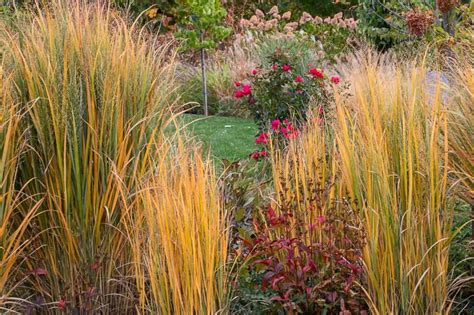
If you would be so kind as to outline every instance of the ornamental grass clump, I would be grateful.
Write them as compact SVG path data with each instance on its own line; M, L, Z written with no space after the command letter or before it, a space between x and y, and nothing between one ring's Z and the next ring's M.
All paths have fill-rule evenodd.
M128 286L134 282L128 277L133 271L131 264L132 251L123 232L131 195L137 191L141 182L152 168L153 159L148 148L157 141L156 135L161 133L167 112L175 105L169 97L173 91L174 65L173 56L166 55L168 51L143 29L132 26L109 7L101 3L88 4L84 1L61 1L57 0L31 14L16 32L8 31L0 35L5 72L11 73L12 102L23 116L20 132L27 133L29 150L24 152L16 176L16 184L34 203L43 200L27 232L34 250L25 262L23 292L32 301L25 306L30 311L56 312L61 310L69 313L98 312L110 313L127 312L134 309L136 292ZM29 203L21 203L21 211L28 212Z
M474 142L474 47L466 44L463 56L458 56L459 59L453 64L451 69L453 74L449 83L448 95L450 95L450 107L448 111L449 126L447 136L449 144L450 170L450 177L453 189L461 199L471 207L470 238L466 238L466 244L461 246L460 250L467 259L463 261L457 261L453 273L459 276L458 283L460 287L464 286L464 290L459 290L460 295L469 295L472 291L474 280L471 273L469 279L469 270L472 270L472 259L474 252ZM461 267L466 264L466 268Z
M448 137L440 141L442 134L446 134L448 126L447 113L442 101L440 84L429 94L426 85L426 70L416 65L385 64L382 59L362 58L352 70L351 80L354 96L348 99L336 98L338 118L337 139L341 159L342 175L350 195L360 206L367 238L363 256L367 282L364 286L371 311L375 314L424 314L447 313L451 306L447 296L450 286L448 274L448 253L452 232L453 209L448 200Z
M187 145L179 138L176 145L164 144L155 149L156 164L148 180L137 194L135 207L129 214L128 234L133 244L135 275L139 291L140 310L154 314L215 314L227 311L229 301L228 280L227 274L229 267L227 250L230 230L218 188L214 165L195 145Z
M23 187L16 186L20 163L26 148L25 132L20 127L25 114L15 103L12 93L12 82L11 77L0 64L0 296L0 311L5 312L14 309L14 305L18 303L14 291L21 283L21 275L19 271L19 267L23 261L23 254L30 241L23 237L28 226L41 202L41 198L34 202L22 193L28 184ZM22 210L22 205L22 204L30 207Z
M453 64L454 80L451 80L452 87L449 92L452 94L451 107L449 113L449 145L451 162L450 165L452 173L460 185L457 185L462 198L474 208L474 127L474 60L473 55L474 51L473 47L466 46L465 51L464 58Z

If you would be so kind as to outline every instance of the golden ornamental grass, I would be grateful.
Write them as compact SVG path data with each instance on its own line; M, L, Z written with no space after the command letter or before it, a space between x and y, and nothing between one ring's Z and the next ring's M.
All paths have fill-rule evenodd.
M4 68L11 73L12 97L20 112L24 113L23 126L28 135L29 150L24 153L23 162L19 168L17 183L25 186L23 193L36 200L44 199L37 216L28 232L33 241L34 252L26 261L27 291L32 299L44 302L43 311L54 313L63 309L71 311L116 313L120 310L127 312L135 307L134 293L128 277L134 271L130 264L132 253L128 240L122 232L131 197L151 169L153 162L149 149L156 141L156 135L162 131L165 117L175 103L170 97L173 90L174 66L173 56L167 56L167 47L160 44L143 30L131 25L110 8L100 3L91 4L79 0L75 1L54 1L46 8L39 9L19 28L18 33L6 32L0 36L4 51Z
M225 311L228 305L226 270L228 233L226 215L222 210L213 166L208 158L203 158L196 145L186 143L180 135L165 134L178 142L177 146L165 139L164 130L172 120L172 112L175 108L174 74L175 62L167 46L157 43L154 37L130 24L110 8L102 4L88 4L84 1L58 1L35 13L16 33L8 32L1 36L8 78L2 74L1 142L3 147L0 174L2 178L0 209L4 210L1 233L9 227L6 222L15 213L21 214L16 231L1 239L9 255L1 257L1 286L6 281L25 240L29 239L28 256L22 269L24 278L21 289L14 292L41 305L37 308L44 314L68 312L115 314L119 313L212 314ZM25 185L21 192L29 202L17 202L13 185ZM17 300L23 304L17 310L34 309L33 304ZM22 140L29 149L22 152L21 162L19 145ZM25 237L21 237L29 222Z
M309 224L314 223L317 216L325 216L325 211L330 208L334 199L342 200L339 182L337 175L338 170L336 154L336 148L329 132L322 126L318 125L315 119L310 118L305 130L297 140L290 141L286 149L271 147L271 165L274 193L273 204L277 207L292 201L295 207L291 207L294 217L300 219ZM325 190L325 200L321 200L321 204L313 211L308 211L314 207L313 196L316 190ZM311 234L314 238L308 242L322 241L323 237L320 232Z
M337 141L340 152L344 181L352 197L359 201L367 235L367 244L364 254L367 283L365 288L371 310L375 314L435 314L448 313L450 308L448 297L448 249L450 244L453 209L447 201L448 159L448 148L447 137L440 143L441 135L447 131L447 115L442 103L440 85L435 83L435 88L428 92L425 76L426 70L415 65L388 65L380 59L361 58L349 72L348 76L352 82L354 96L346 100L337 99L338 128Z
M0 293L2 297L0 301L0 311L5 312L13 309L18 300L14 300L15 296L13 292L21 283L20 277L18 273L19 267L22 261L22 255L29 241L23 238L25 232L41 201L33 202L22 193L24 187L15 187L16 180L18 175L20 161L25 151L26 144L24 131L19 127L23 116L18 107L14 102L11 92L11 77L0 64ZM27 204L31 207L25 211L21 210L21 204Z
M193 145L187 145L178 138L178 145L163 144L156 152L157 163L149 180L137 195L137 204L131 219L131 225L138 225L139 229L134 228L129 231L133 245L138 286L145 289L140 291L140 308L148 313L159 314L208 314L225 313L228 307L227 270L229 231L226 215L223 211L213 164Z
M470 46L465 46L465 55L452 65L453 79L451 81L452 87L449 89L451 98L449 114L449 145L451 162L450 166L458 187L462 198L474 208L474 56L474 47Z

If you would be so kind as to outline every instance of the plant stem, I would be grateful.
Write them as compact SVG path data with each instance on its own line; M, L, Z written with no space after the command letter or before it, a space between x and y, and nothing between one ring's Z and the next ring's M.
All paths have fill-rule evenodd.
M201 65L202 77L202 86L204 111L204 115L208 117L208 103L207 86L206 71L205 56L205 52L204 48L200 48ZM202 30L200 33L200 41L202 45L204 34Z
M471 204L471 221L472 219L471 224L471 236L473 242L474 240L474 204ZM473 269L474 271L474 267L473 265Z
M453 26L451 19L451 11L449 12L443 13L442 17L443 19L443 28L448 34L452 36L454 35L454 31Z

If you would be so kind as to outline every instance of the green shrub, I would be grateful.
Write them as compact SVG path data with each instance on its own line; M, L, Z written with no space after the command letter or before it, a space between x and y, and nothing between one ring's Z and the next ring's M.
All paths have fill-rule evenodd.
M282 35L276 35L272 36L270 35L257 39L255 44L256 48L255 51L256 61L259 65L260 68L265 69L271 68L274 62L272 58L276 51L284 52L288 59L291 59L291 64L295 72L299 73L303 73L307 71L309 65L321 62L320 61L317 48L313 42L309 41L301 40L295 37L290 37Z
M318 119L323 119L333 99L331 85L339 83L340 79L335 76L330 79L322 70L311 66L302 71L298 69L304 69L302 61L297 54L292 55L278 47L274 52L265 58L263 64L254 69L249 79L250 84L236 82L237 89L234 94L236 98L246 100L250 112L261 130L267 129L273 120L284 120L288 119L296 122L297 127L305 123L307 111L311 106L316 107L320 113ZM294 69L294 65L300 66Z

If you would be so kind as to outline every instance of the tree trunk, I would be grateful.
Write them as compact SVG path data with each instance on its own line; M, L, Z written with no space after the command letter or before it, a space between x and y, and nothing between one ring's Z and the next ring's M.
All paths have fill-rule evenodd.
M440 25L439 12L438 2L439 1L435 0L435 21L436 25Z
M443 22L445 23L443 26L444 30L451 36L454 36L455 30L453 10L443 14ZM448 45L445 52L447 65L450 67L454 66L452 64L455 59L455 54L452 48Z
M451 20L451 11L449 12L443 13L443 28L449 35L453 36L454 34L454 26Z
M474 241L474 204L471 204L471 221L472 219L471 224L471 236L473 243ZM473 266L473 271L474 269L474 264Z
M202 81L203 102L204 110L204 115L208 117L208 104L207 83L206 73L205 54L205 49L201 47L200 52L201 61ZM201 31L200 35L200 40L202 44L204 35L202 31Z

